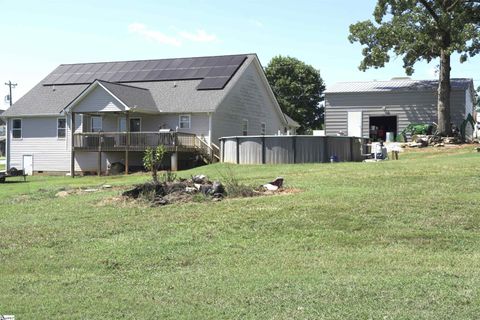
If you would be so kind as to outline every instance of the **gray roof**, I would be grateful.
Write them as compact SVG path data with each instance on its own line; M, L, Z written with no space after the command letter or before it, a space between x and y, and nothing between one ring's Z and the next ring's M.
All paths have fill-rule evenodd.
M294 120L286 114L284 112L284 116L286 120L288 126L295 127L300 127L300 124Z
M195 113L198 112L211 112L215 111L217 107L253 59L257 59L255 54L249 54L246 61L242 63L231 79L223 89L215 90L200 90L197 88L202 81L202 79L171 81L155 81L135 82L130 85L112 84L108 87L115 91L116 96L127 104L139 105L139 103L126 97L132 94L137 98L141 98L145 106L147 105L148 95L139 93L142 88L149 90L158 112L170 113L187 112ZM13 106L6 110L3 116L9 117L39 115L57 115L61 112L91 84L46 85L43 80L16 102ZM101 82L107 87L106 82Z
M101 84L117 98L130 108L130 109L137 108L140 110L158 112L155 101L154 101L150 91L148 89L144 88L122 84L117 84L99 80L97 81Z
M328 87L325 93L350 93L373 92L384 92L419 91L433 91L438 89L438 80L415 80L402 78L394 79L386 81L340 82ZM473 81L472 79L464 78L453 78L451 81L451 86L452 90L467 90L472 85Z

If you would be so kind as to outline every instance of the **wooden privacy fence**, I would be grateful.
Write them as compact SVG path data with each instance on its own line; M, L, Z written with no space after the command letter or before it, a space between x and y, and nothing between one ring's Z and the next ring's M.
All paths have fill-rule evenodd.
M335 161L361 161L364 159L363 155L363 146L366 142L366 138L337 136L310 136L299 135L295 136L242 136L226 137L220 138L221 147L221 162L235 163L240 164L270 164L293 163L315 163Z

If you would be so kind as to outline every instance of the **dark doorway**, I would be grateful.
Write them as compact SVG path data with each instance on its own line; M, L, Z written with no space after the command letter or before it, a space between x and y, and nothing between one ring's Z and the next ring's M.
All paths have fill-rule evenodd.
M393 138L396 139L397 131L397 116L370 116L370 138L374 141L380 141L378 140L386 141L387 132L393 132Z

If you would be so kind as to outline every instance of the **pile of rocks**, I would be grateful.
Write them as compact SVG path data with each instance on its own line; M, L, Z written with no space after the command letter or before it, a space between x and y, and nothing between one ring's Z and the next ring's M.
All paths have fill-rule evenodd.
M212 182L204 175L197 175L189 179L181 179L178 181L157 183L151 182L145 183L140 185L136 185L133 189L125 191L122 195L129 198L137 199L141 197L151 201L153 205L159 206L179 202L188 202L193 200L193 198L196 194L200 194L214 201L221 201L226 195L225 188L221 182L217 181Z
M461 144L462 142L461 137L443 137L436 135L416 135L412 137L412 142L406 144L406 146L414 148L421 148L430 146L437 147L443 147L447 144Z

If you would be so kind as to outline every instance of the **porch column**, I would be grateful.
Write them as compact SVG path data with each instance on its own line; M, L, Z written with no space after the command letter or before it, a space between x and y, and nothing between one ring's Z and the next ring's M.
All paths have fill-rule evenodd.
M128 111L126 111L126 132L127 130L126 136L126 140L125 159L125 175L128 175L129 169L129 155L130 137L130 116Z
M75 122L75 114L73 111L71 114L71 161L70 174L73 179L75 176L75 148L74 144Z

